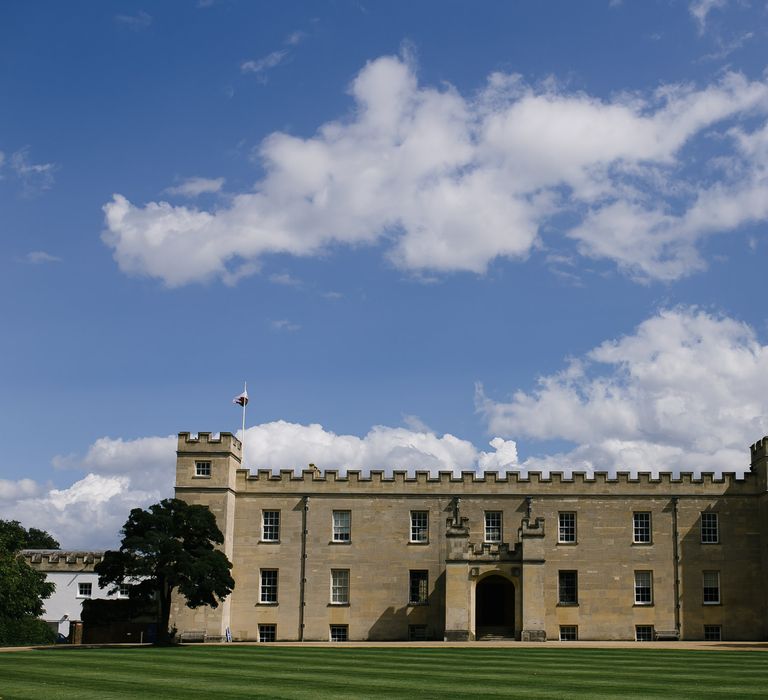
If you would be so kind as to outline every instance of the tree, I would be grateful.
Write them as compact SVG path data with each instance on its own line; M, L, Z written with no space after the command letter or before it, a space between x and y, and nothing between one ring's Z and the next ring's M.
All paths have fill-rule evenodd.
M46 624L36 619L43 614L44 607L43 602L55 591L55 584L48 582L45 574L32 568L20 554L20 550L26 548L58 548L58 543L47 532L33 528L27 530L17 521L0 520L0 644L15 644L40 641L50 641L50 631Z
M99 575L99 585L117 587L126 582L131 582L130 596L147 600L156 595L159 618L159 641L164 644L170 640L168 631L172 592L176 591L184 597L188 607L194 608L206 605L214 608L230 594L235 584L230 574L231 564L224 553L214 546L223 544L224 538L210 510L205 506L189 504L179 499L165 499L145 510L138 508L132 510L122 530L123 538L119 551L108 551L94 569Z
M60 549L60 544L50 534L43 530L35 528L26 529L17 521L0 520L0 550L5 551L18 551L22 549Z

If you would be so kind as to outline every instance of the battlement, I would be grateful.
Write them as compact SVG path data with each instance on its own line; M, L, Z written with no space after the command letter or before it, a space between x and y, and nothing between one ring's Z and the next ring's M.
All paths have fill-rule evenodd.
M425 484L596 484L717 484L744 483L752 475L749 471L742 476L732 473L704 473L697 475L692 472L660 472L656 474L645 472L634 473L621 471L614 474L606 472L597 472L590 474L582 472L498 472L494 471L478 472L467 470L459 472L444 470L435 473L425 470L410 472L403 470L388 471L377 469L368 471L352 470L343 473L333 469L322 471L315 469L305 469L298 473L291 469L272 470L260 469L254 472L239 468L238 473L248 481L332 483L356 483Z
M189 432L180 432L178 435L178 452L223 452L230 451L238 455L242 453L242 442L230 432L220 432L217 437L212 437L213 433L209 432L198 432L196 435Z
M753 465L758 459L768 457L768 436L766 436L754 443L750 448L751 459Z
M94 566L102 560L104 555L104 551L55 550L41 549L26 549L21 552L22 556L33 568L43 571L92 571Z

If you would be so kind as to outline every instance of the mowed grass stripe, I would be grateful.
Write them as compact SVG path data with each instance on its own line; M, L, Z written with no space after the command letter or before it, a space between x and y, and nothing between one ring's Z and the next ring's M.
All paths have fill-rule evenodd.
M208 697L215 693L222 697L337 698L379 696L383 698L407 697L416 693L425 698L444 697L462 686L474 697L502 697L521 691L534 698L585 697L685 697L764 696L768 679L762 654L751 652L670 651L635 649L610 650L565 649L327 648L222 646L173 648L76 649L0 654L0 695L4 698L49 698Z

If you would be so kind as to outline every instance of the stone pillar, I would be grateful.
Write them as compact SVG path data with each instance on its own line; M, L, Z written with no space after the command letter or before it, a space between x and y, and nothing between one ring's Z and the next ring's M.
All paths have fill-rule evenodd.
M454 517L448 520L445 536L446 540L445 631L444 641L468 641L470 637L470 590L469 567L465 557L469 540L469 529L467 525L468 519L460 517L458 511L458 499L454 499Z
M544 574L545 553L544 546L544 518L536 518L532 525L527 517L522 519L522 525L519 531L519 537L522 550L522 624L521 641L546 641L546 611L544 591L545 587Z

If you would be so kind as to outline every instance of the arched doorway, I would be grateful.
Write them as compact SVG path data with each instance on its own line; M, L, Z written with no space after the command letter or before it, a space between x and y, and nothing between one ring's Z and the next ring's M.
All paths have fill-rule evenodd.
M475 632L477 640L486 636L497 637L514 637L515 631L515 587L511 581L501 575L491 575L479 581L476 586L475 597Z

